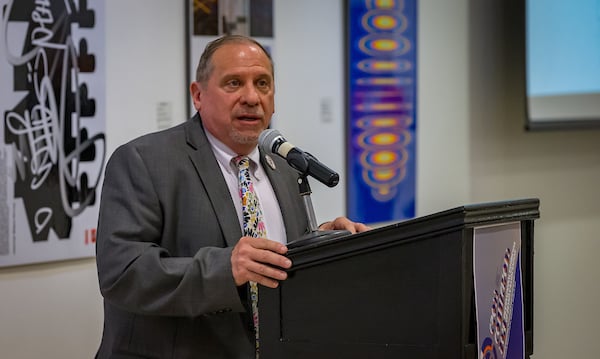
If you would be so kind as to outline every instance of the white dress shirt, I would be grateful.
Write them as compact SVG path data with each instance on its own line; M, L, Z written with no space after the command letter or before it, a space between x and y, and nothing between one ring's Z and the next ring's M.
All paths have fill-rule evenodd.
M268 238L286 245L287 241L283 219L277 199L270 182L260 161L260 154L257 146L248 156L250 160L250 175L263 212L263 219L265 223ZM243 220L241 200L239 192L239 185L237 165L231 161L237 154L207 131L206 135L223 175L225 179L235 206L240 226L243 232Z

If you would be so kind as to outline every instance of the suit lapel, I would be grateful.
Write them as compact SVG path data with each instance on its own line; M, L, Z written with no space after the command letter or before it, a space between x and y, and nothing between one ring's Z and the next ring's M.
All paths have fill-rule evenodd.
M295 239L298 235L298 233L303 233L305 229L299 228L298 222L297 213L292 210L293 206L292 205L299 195L299 193L293 191L294 187L290 187L289 176L286 182L286 177L280 170L288 165L284 160L261 152L261 163L266 172L277 198L282 215L284 223L286 234L288 241Z
M194 166L204 186L215 212L217 219L220 224L225 240L228 246L234 246L242 235L234 205L226 183L205 134L198 113L192 119L186 122L185 127L186 139L188 146L188 155Z

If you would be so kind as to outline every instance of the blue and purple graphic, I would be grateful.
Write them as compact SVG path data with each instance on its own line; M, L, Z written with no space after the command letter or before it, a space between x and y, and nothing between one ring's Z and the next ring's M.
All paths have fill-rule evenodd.
M347 215L354 220L369 223L406 219L415 217L416 125L417 75L416 69L417 51L417 21L416 0L348 0L348 116L347 129L348 139L347 160L348 176Z

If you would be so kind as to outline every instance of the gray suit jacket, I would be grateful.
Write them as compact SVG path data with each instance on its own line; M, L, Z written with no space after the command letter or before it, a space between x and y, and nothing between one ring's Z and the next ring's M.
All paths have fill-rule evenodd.
M246 310L245 291L235 286L230 261L232 248L242 235L230 193L203 130L198 114L185 123L164 131L146 135L120 147L115 151L107 165L101 200L97 239L97 261L100 289L104 299L105 318L103 336L96 358L254 358L251 317ZM296 182L297 174L282 159L274 157L276 169L263 164L280 204L289 242L307 232L308 223Z

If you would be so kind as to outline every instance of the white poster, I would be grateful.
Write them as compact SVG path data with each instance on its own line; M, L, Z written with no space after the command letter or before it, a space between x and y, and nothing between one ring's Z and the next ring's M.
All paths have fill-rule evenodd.
M103 0L0 0L0 128L0 266L6 266L93 256L102 172L105 160L105 17Z

